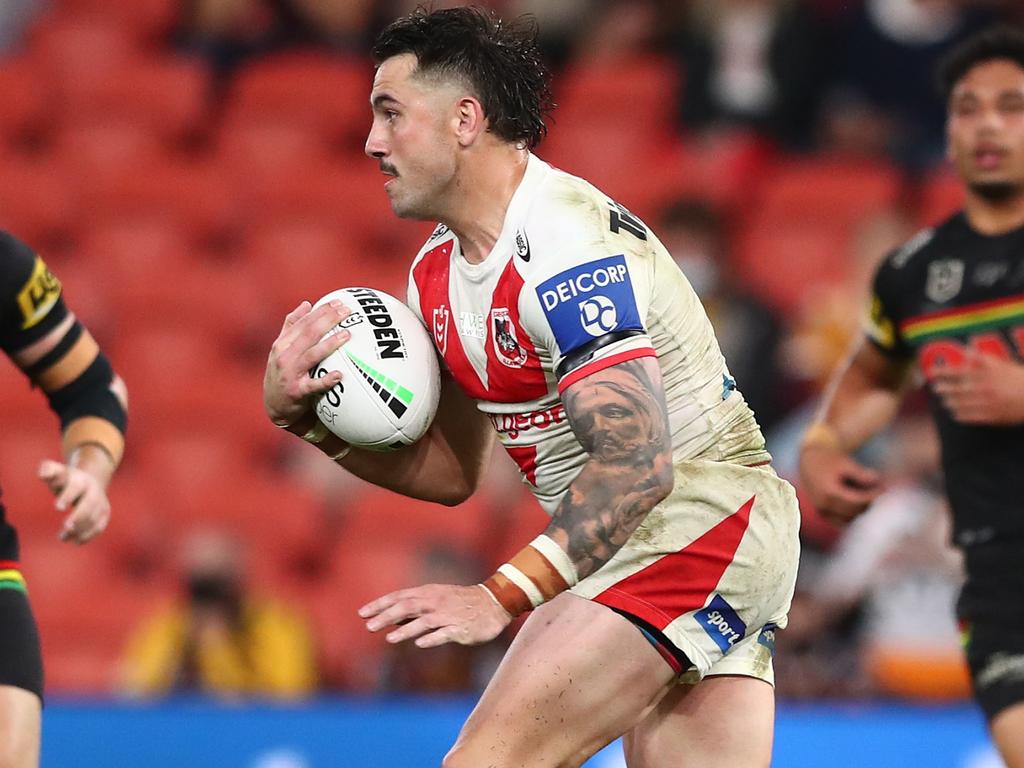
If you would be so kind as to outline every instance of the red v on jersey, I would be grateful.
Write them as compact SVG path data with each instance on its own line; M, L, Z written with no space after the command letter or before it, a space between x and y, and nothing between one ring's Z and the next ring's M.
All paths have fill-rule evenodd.
M473 307L454 306L451 294L451 264L454 241L450 240L427 252L413 270L413 276L419 296L421 315L431 330L435 344L460 387L472 398L490 402L513 403L527 402L548 395L548 384L533 342L521 325L519 311L519 296L524 284L511 259L499 278L491 297L481 296ZM460 333L460 313L466 311L478 314L485 310L486 338L472 339L468 343L482 343L486 362L484 381L471 361Z

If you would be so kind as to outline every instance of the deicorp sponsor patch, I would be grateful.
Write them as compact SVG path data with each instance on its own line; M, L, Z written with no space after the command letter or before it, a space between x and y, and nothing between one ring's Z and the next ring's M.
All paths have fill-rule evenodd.
M556 275L538 286L537 295L562 354L566 354L596 338L612 332L631 330L643 330L630 277L624 256L618 255L580 265Z
M725 654L744 637L746 630L746 625L721 595L716 594L708 606L693 616Z

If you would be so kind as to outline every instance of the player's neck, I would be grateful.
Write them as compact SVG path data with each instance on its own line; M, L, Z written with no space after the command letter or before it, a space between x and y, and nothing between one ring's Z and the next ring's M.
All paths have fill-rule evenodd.
M971 227L980 234L992 236L1003 234L1024 226L1024 193L1010 197L1004 201L994 202L984 199L968 190L965 203L965 213Z
M462 256L471 263L480 263L487 258L501 234L510 202L525 174L529 153L506 145L492 153L474 158L464 166L460 180L458 198L450 208L452 213L443 220L458 237Z

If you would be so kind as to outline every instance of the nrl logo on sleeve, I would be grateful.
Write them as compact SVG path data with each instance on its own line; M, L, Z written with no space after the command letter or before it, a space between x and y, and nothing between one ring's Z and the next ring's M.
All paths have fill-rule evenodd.
M961 290L964 274L964 262L958 259L947 259L931 262L929 266L925 288L925 296L932 301L939 303L948 301L955 297Z
M519 344L514 324L507 308L494 308L491 313L492 326L493 332L492 339L494 350L500 362L509 367L521 368L527 359L527 351Z
M445 305L441 305L433 310L432 325L433 334L436 346L443 356L446 352L447 336L450 314L449 310Z

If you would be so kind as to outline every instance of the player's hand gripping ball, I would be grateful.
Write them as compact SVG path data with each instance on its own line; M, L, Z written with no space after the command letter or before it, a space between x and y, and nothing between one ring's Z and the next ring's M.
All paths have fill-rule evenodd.
M316 415L330 431L353 446L367 449L385 451L413 443L427 431L436 411L440 390L439 367L432 341L422 323L406 305L391 295L375 289L352 287L331 292L315 303L314 308L337 298L353 312L329 333L345 328L351 335L350 340L310 371L310 376L321 377L332 371L340 371L343 380L322 395L315 406Z

